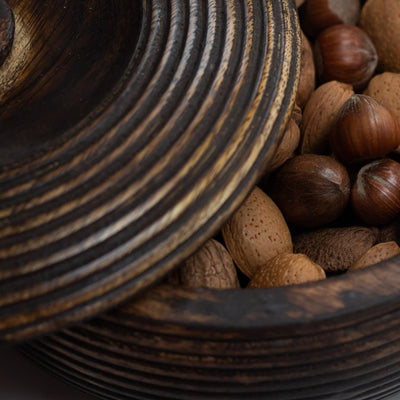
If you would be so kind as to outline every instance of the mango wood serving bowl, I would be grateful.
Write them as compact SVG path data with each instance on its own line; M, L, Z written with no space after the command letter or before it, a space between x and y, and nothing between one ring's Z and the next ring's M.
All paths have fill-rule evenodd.
M377 400L400 391L400 257L365 270L315 283L282 288L220 291L177 288L164 284L147 291L134 300L119 308L90 321L23 345L22 351L55 374L84 390L106 399L180 399ZM199 38L199 52L195 69L197 74L208 45L220 56L218 63L209 62L209 85L218 85L219 80L212 80L217 70L220 80L227 79L233 91L237 82L243 79L261 84L265 64L269 68L267 76L276 75L280 84L289 78L288 85L295 82L296 48L292 35L296 26L293 10L287 2L269 1L161 2L144 2L141 9L152 22L148 27L149 31L163 21L167 25L175 18L182 18L168 26L183 29L166 47L181 54L182 69L189 57L184 57L182 35L214 33L214 42ZM273 107L263 109L268 116L257 114L261 124L274 123L260 153L268 159L269 152L276 142L280 124L284 123L292 90L285 84L281 89L262 90L262 97L267 103L271 97L284 102L274 111ZM234 191L229 193L241 200L257 175L234 168L236 164L229 164L226 174L234 167L233 175L223 175L216 188L228 186L240 176L244 179ZM214 216L216 222L211 229L196 227L194 243L200 243L238 203L232 200L232 207L219 207L218 212L223 211L223 217ZM163 273L190 251L194 246L179 245L170 255L171 263L158 262ZM248 118L256 136L251 143L257 144L261 130L252 113L241 113L239 105L234 109L240 120ZM260 88L249 84L245 97L239 103L249 112ZM228 103L223 100L214 118L222 124L218 133L227 141L221 118L229 111ZM185 130L195 116L184 117L197 103L184 102L185 108L174 126L186 120ZM201 113L203 123L210 129L208 118L213 108L206 107L208 113ZM225 121L231 131L237 125L235 113L230 113L232 121ZM151 268L146 279L153 280L153 273L159 278L158 268ZM23 338L26 332L14 329L12 338ZM210 89L213 96L207 98L213 106L219 93ZM264 42L257 32L268 33L271 43ZM183 92L187 94L195 81L189 79ZM231 63L222 63L230 56L234 57L233 70L229 71ZM283 54L287 60L288 75L283 73ZM258 48L250 58L241 58L254 47ZM198 187L189 180L184 183L193 191ZM208 188L201 185L201 192L195 191L198 197ZM263 163L258 158L254 168L259 169ZM243 147L250 146L249 138L245 140ZM291 51L285 53L286 46L293 46ZM166 75L165 79L174 80L173 75ZM193 225L196 219L184 219ZM205 98L199 100L204 108ZM196 218L203 215L196 210Z
M0 0L0 18L9 24L0 23L0 35L5 36L0 74L0 343L19 341L52 331L90 317L117 305L161 278L211 236L239 205L255 183L276 148L291 113L299 75L299 31L294 4L289 0L173 0Z
M186 289L163 285L148 291L138 299L106 315L71 329L31 343L22 350L52 372L82 389L106 399L198 399L361 400L376 400L400 392L400 257L365 270L315 283L268 289L214 290Z

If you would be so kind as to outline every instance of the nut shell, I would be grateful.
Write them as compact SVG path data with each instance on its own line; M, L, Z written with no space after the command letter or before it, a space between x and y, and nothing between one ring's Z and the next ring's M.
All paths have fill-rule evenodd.
M359 172L355 183L352 190L352 205L355 212L359 218L367 224L376 225L383 225L388 223L396 217L400 212L400 164L392 159L381 159L365 165Z
M385 72L381 74L374 76L370 82L364 93L365 94L375 99L384 105L394 113L399 121L400 121L400 73Z
M328 228L305 232L294 236L293 240L295 252L306 254L311 260L321 266L327 272L346 271L367 251L375 244L378 233L378 229L372 229L364 227L344 227L342 228Z
M378 244L369 249L368 251L357 260L357 262L350 267L349 272L365 268L400 254L400 248L396 242L392 241Z
M296 102L300 107L304 107L315 88L316 82L316 72L315 68L313 52L310 44L306 36L301 31L301 41L302 45L301 58L301 62L300 77L299 84L296 96Z
M180 268L172 273L169 278L169 282L181 285L186 287L197 288L225 289L238 288L240 287L238 278L232 258L223 245L211 238L195 253L186 260Z
M336 81L330 81L318 87L311 96L304 109L302 121L300 126L302 138L300 148L300 154L306 154L310 153L317 154L327 154L330 148L329 143L329 137L333 124L340 109L343 105L354 93L351 85Z
M318 227L332 222L342 213L348 202L350 193L350 181L347 171L339 162L328 156L307 154L294 157L286 162L276 173L271 182L271 196L282 212L288 223L299 227L310 228Z
M366 33L356 26L345 24L340 25L335 25L323 30L317 38L314 51L317 74L321 82L326 82L332 80L336 80L351 84L356 91L363 89L371 78L377 66L378 58L375 47Z
M300 139L300 130L298 126L293 118L291 118L285 131L283 138L268 167L266 173L270 173L278 168L283 164L290 158L294 156L295 151L299 145Z
M368 159L383 157L396 148L400 143L400 124L395 115L385 106L369 96L359 94L355 94L346 101L340 110L334 123L330 137L331 148L335 154L342 162L347 163Z
M349 24L356 25L360 15L360 0L307 0L305 7L304 15L307 20L307 22L311 28L314 35L333 25L342 24Z
M288 254L284 253L278 255L272 259L266 264L261 267L248 285L249 288L253 288L272 287L292 285L297 284L321 280L326 278L324 270L317 264L313 262L304 254Z
M282 213L270 197L265 194L262 190L256 187L241 206L222 227L222 235L228 250L236 264L243 273L250 278L252 278L260 266L264 264L270 259L281 253L289 253L293 252L293 246L290 232Z
M360 26L369 36L375 45L379 56L379 68L381 71L400 72L400 21L399 17L400 9L400 2L397 0L368 0L362 10L360 20Z

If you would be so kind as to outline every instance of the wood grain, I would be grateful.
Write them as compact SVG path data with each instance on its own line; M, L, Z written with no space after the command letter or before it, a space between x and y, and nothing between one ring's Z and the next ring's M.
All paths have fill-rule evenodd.
M16 38L12 51L0 71L0 85L4 87L0 118L4 153L0 169L0 342L19 341L60 328L97 314L122 302L161 278L212 236L239 205L253 186L276 149L291 112L299 76L299 31L295 9L291 1L237 0L146 0L33 2L26 0L11 0L16 23Z
M399 269L400 257L349 275L297 286L268 289L220 290L185 289L163 285L148 291L138 299L94 320L23 346L22 351L58 376L82 389L105 399L263 399L304 400L309 399L378 400L400 391L400 342Z
M13 42L15 25L14 22L14 16L12 11L8 4L5 0L0 0L0 68L8 55L11 49Z

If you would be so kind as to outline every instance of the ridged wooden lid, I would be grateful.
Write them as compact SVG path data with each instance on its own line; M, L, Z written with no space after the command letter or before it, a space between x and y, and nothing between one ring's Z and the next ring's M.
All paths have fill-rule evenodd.
M102 99L95 112L80 120L40 152L3 164L0 176L0 341L15 341L46 333L92 316L117 305L161 278L211 236L241 203L256 181L275 149L291 111L299 74L299 31L294 4L289 0L212 0L144 0L117 4L134 4L140 29L135 49L119 80L107 99ZM18 32L18 16L16 16L16 39Z

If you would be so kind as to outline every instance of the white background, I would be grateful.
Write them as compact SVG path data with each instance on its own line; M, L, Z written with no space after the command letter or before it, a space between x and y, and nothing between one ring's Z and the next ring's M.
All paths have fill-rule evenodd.
M85 394L57 379L21 355L14 349L0 350L0 400L96 400L96 398ZM400 396L396 396L385 399L388 400L400 400ZM331 399L335 400L341 399Z

